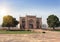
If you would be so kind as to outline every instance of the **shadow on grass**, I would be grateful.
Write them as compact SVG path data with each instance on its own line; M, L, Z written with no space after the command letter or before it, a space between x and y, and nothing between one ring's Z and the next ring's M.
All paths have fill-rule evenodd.
M60 29L41 29L43 30L54 31L60 31Z
M57 29L53 30L54 31L60 31L60 28L59 30Z
M32 31L30 30L5 30L8 31Z

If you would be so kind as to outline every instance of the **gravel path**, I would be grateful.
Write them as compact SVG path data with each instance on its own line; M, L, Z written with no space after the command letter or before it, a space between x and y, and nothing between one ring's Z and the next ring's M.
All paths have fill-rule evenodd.
M60 42L60 32L58 32L46 31L46 33L45 34L41 33L28 34L0 34L0 42Z

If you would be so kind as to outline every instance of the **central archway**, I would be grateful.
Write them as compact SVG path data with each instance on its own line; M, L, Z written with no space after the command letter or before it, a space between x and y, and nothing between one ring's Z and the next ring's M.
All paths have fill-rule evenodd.
M32 29L33 29L33 24L29 24L29 28Z
M33 24L34 22L31 18L29 21L29 28L32 29L34 28Z

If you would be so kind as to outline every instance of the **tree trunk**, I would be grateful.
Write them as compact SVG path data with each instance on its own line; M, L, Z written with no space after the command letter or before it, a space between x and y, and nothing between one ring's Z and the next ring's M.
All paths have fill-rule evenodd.
M8 27L8 30L10 30L10 27Z
M55 30L55 27L53 27L53 30Z

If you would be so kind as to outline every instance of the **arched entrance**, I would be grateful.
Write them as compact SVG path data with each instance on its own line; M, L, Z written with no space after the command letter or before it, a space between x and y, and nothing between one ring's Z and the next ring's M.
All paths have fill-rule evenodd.
M33 24L33 20L31 18L29 21L29 28L32 29L34 28Z
M21 29L25 29L25 19L22 19L22 22Z
M29 28L32 29L33 29L33 24L29 24Z

